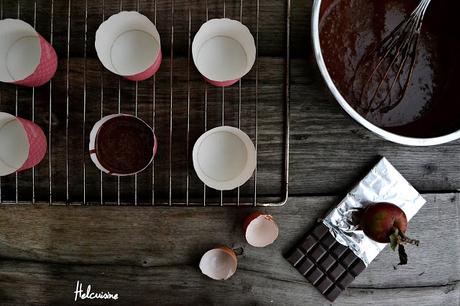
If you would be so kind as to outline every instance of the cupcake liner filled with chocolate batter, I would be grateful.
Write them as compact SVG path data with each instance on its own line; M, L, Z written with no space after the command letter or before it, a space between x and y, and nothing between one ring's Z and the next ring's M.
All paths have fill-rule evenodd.
M140 119L130 115L118 114L104 117L94 125L90 135L90 143L89 147L91 158L97 167L104 172L112 175L123 176L135 174L145 169L152 161L156 152L157 146L156 138L150 126Z
M421 0L324 0L315 2L320 3L318 31L321 54L328 73L336 88L345 101L361 116L369 122L385 131L401 136L421 139L442 137L451 133L458 133L460 126L460 98L456 89L460 87L460 78L458 72L460 68L460 27L455 23L460 6L458 0L432 1L425 15L416 54L414 70L404 97L397 106L385 112L360 109L352 84L359 62L370 48L374 48L400 23L414 10ZM321 59L317 58L321 67Z

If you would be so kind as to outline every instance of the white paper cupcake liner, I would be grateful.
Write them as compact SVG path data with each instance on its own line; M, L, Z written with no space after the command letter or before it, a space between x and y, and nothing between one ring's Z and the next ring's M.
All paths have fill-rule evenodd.
M0 21L0 81L13 84L31 87L43 85L49 81L55 74L57 67L57 56L53 47L40 35L35 30L30 24L18 19L5 19Z
M217 190L230 190L239 187L248 181L252 175L256 167L256 154L255 147L249 136L239 129L234 127L226 126L221 126L208 131L198 138L194 146L193 151L193 164L198 177L208 186Z
M134 11L124 11L112 16L102 23L96 32L95 46L98 57L106 69L116 74L124 77L130 80L140 81L151 77L159 68L162 58L160 36L155 26L146 16Z
M232 19L225 18L221 19L212 19L203 24L193 39L192 50L192 54L195 65L199 71L208 82L216 86L229 86L235 83L250 71L254 64L256 59L256 48L254 39L248 28L240 22Z
M47 150L47 144L46 137L40 127L31 121L17 117L8 113L0 112L0 176L8 175L20 171L29 169L35 166L43 160Z

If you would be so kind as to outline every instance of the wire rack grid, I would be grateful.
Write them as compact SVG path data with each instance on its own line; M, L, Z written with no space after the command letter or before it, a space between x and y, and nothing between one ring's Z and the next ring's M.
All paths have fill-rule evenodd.
M47 130L48 152L44 162L31 170L0 178L0 204L47 203L51 205L78 205L97 204L104 205L235 206L283 206L288 198L289 162L290 43L291 1L287 0L281 13L283 22L284 55L277 62L282 69L273 79L275 84L265 85L261 74L267 75L272 63L260 56L261 48L265 48L260 39L261 1L247 1L251 10L246 10L243 0L233 1L229 0L190 2L185 9L182 1L179 13L174 0L146 2L121 0L115 1L102 0L96 5L85 0L84 4L53 0L45 4L38 1L18 0L14 1L0 0L0 18L20 18L30 22L56 49L60 48L60 67L56 77L43 87L27 89L3 84L0 88L0 104L2 111L8 111L37 123ZM135 10L148 15L159 29L166 31L166 49L170 52L161 71L145 85L142 81L129 84L121 78L113 76L95 61L92 41L97 24L102 22L113 13L128 9ZM87 155L88 131L97 120L110 113L123 113L125 104L135 115L150 119L156 133L160 131L166 149L146 173L135 175L132 181L107 176L94 168ZM191 45L194 34L201 23L212 17L230 17L251 23L257 50L257 59L250 77L241 79L233 88L215 88L207 84L193 68L191 57ZM252 179L244 186L232 192L213 191L197 180L192 170L190 154L194 139L212 127L226 124L234 125L250 134L256 148L258 165ZM276 154L276 188L264 183L263 194L259 194L259 168L266 164L263 177L270 176L272 165L269 144L280 149ZM277 127L278 133L265 141L265 153L260 153L261 121ZM279 113L279 120L264 117L265 109L271 109L273 113ZM175 45L185 50L185 56L177 56ZM273 107L264 102L273 100L272 96L280 97ZM261 92L266 88L273 93L261 99ZM174 150L176 141L182 142L182 149ZM83 57L76 59L75 48ZM124 91L129 86L133 87L127 95ZM270 190L280 190L275 195ZM145 98L149 89L147 103Z

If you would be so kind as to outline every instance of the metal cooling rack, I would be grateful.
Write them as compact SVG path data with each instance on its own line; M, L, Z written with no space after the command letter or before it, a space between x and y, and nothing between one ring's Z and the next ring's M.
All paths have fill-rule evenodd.
M284 83L281 90L284 100L279 111L283 113L282 132L282 151L283 161L279 166L282 170L280 186L281 194L258 195L258 168L243 192L239 189L233 192L216 192L203 185L201 196L192 195L190 188L193 172L189 155L193 145L191 137L191 120L194 120L191 102L191 74L194 73L191 58L191 44L194 34L192 30L193 10L190 6L187 13L188 20L183 20L187 25L188 51L186 57L187 66L185 70L187 81L187 117L186 161L185 194L179 197L175 196L173 177L173 166L176 162L172 147L176 127L173 118L175 107L175 87L174 62L175 27L174 20L176 12L174 0L169 1L171 24L169 28L169 57L164 53L164 61L169 59L169 97L159 96L157 76L153 77L151 118L154 129L158 112L169 112L169 124L160 128L167 128L169 132L169 149L167 161L170 169L163 169L161 174L153 163L150 174L152 183L147 189L151 199L139 198L138 194L141 190L145 193L146 186L138 187L138 175L134 176L133 197L127 201L122 198L121 192L124 182L119 178L110 178L101 172L88 171L93 166L86 155L89 130L94 123L87 118L96 116L94 107L89 111L88 96L88 59L87 54L89 46L88 17L89 5L88 0L82 1L81 8L84 12L84 30L80 33L75 33L71 27L72 13L72 0L65 1L68 7L66 20L56 20L55 11L57 3L62 7L62 1L50 1L49 12L49 34L46 38L55 45L55 25L59 22L67 22L67 42L65 46L65 59L60 53L60 66L65 65L64 80L56 81L57 76L47 85L42 88L25 89L8 85L0 87L0 108L35 122L37 118L37 100L47 94L47 109L39 111L46 125L41 124L48 136L48 153L44 161L39 165L41 175L36 168L0 179L0 203L7 204L48 203L52 205L138 205L205 206L209 205L224 206L250 205L255 206L283 206L288 200L289 164L290 41L291 0L286 1L286 11L279 13L284 15L285 29ZM255 31L252 30L256 41L258 58L254 67L255 79L251 81L244 79L237 84L238 107L236 116L238 128L252 124L253 138L257 151L259 144L259 120L260 110L259 99L261 87L259 50L264 47L259 44L259 32L261 9L260 0L255 1L255 12L245 12L243 0L239 0L239 19L244 22L246 14L255 14ZM76 153L70 150L73 126L71 107L72 100L69 93L71 89L70 79L71 69L71 40L76 35L83 36L83 85L81 122L77 123L81 130L81 151ZM37 1L18 0L14 1L0 0L0 18L22 18L25 8L33 22L33 26L37 27L37 14L42 14L42 8L37 8ZM226 88L221 89L221 113L209 111L208 99L210 90L214 90L203 81L203 132L209 129L208 123L210 119L219 117L222 125L226 124ZM108 72L100 67L100 96L98 118L106 115L105 106L107 94L116 95L118 100L117 111L122 112L122 79L118 77L118 92L108 92L107 79ZM242 111L243 100L253 100L255 110L253 118L246 118ZM158 196L156 177L167 175L167 191ZM139 115L139 82L134 84L134 115ZM55 133L63 133L55 127L57 121L65 127L65 142L55 141ZM249 97L245 97L244 88L248 82L254 82L255 93ZM55 110L65 100L65 115L59 114L65 120L57 120ZM116 181L116 190L108 197L106 185L108 180ZM153 21L157 26L157 9L163 2L158 0L153 3ZM74 165L70 158L71 154L83 155L81 165ZM102 15L99 23L109 17L104 8L111 0L102 0ZM219 18L227 15L226 9L230 1L218 0L223 9ZM81 196L74 197L69 190L77 185L81 187ZM78 184L74 183L74 169L82 167ZM65 162L56 160L54 152L64 152ZM168 109L160 109L160 99L169 103ZM123 10L127 0L118 0L119 10ZM56 92L65 92L65 96L56 101ZM207 0L205 6L206 21L210 17ZM144 13L139 0L135 4L137 10ZM30 110L22 111L26 103L30 103ZM17 16L10 16L13 5ZM8 9L10 17L4 14ZM65 181L61 176L65 172ZM56 178L58 172L61 178Z

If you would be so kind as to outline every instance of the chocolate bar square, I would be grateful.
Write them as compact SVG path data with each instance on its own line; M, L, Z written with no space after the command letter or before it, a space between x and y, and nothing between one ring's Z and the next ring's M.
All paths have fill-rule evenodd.
M301 242L300 248L306 252L310 251L312 248L316 243L317 242L315 238L311 236L307 236L302 243Z
M329 254L326 254L320 262L320 265L323 270L324 271L328 271L331 266L335 263L335 261L334 257Z
M332 250L332 254L335 255L336 258L340 258L347 250L347 247L346 247L339 243L336 243Z
M334 301L340 294L366 267L363 261L358 257L347 247L339 243L329 231L328 227L322 223L318 223L306 236L286 257L291 264L330 301Z
M339 279L339 277L347 270L339 263L338 263L331 269L330 273L330 277L331 275L332 279Z
M310 260L311 259L305 258L301 264L299 266L298 270L301 271L302 274L305 275L310 271L310 269L314 267L314 263Z
M326 235L321 241L322 244L325 248L330 249L334 247L336 243L339 244L332 235Z
M309 273L308 274L306 278L314 285L316 284L323 275L321 271L317 268L315 268ZM298 270L302 273L303 275L302 271Z
M293 266L296 266L305 256L305 254L299 249L295 249L290 255L287 259Z

